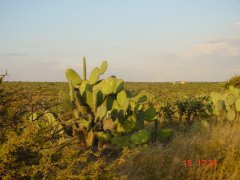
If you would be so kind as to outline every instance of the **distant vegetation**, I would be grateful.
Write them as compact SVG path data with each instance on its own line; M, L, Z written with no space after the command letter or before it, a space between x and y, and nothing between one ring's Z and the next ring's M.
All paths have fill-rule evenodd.
M239 88L240 88L240 75L237 75L235 76L230 79L225 83L225 87L228 88L231 86L233 86Z

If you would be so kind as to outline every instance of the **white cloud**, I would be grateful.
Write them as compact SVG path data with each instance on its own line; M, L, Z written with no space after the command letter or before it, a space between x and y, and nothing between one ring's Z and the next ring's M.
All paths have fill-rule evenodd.
M210 40L206 42L196 45L188 52L183 54L183 57L186 58L186 57L190 59L194 58L198 56L207 55L220 55L223 57L235 57L240 56L240 37L232 37L230 38L220 39Z

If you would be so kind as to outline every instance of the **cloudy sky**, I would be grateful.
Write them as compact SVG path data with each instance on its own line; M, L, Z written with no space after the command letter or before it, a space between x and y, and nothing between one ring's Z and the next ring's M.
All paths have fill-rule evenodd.
M195 81L223 81L236 74L240 74L240 0L234 0L158 0L123 0L119 1L107 0L41 0L37 1L29 0L0 0L0 75L7 69L9 74L6 80L13 81L66 81L64 73L66 69L71 67L81 73L82 57L86 57L89 70L100 65L102 60L107 60L110 65L105 76L114 75L127 81L174 81L178 80Z

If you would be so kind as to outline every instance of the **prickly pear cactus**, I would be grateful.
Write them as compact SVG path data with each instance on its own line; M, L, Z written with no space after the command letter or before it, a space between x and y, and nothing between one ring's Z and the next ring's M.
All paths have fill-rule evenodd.
M108 143L120 147L143 144L148 142L150 138L150 133L144 130L145 124L156 120L156 113L155 109L146 105L147 99L146 93L140 93L136 96L132 96L124 90L124 81L121 79L117 79L114 75L105 79L98 79L106 70L108 66L107 61L103 62L100 67L96 67L91 71L88 81L86 78L86 61L84 57L83 62L83 81L81 78L74 70L70 69L66 70L66 76L69 83L69 93L72 104L74 117L76 119L72 125L73 133L79 137L81 141L85 143L86 147L90 148L93 147L98 146L103 143Z
M240 120L240 89L230 86L228 90L227 90L223 93L211 93L211 99L213 103L214 111L215 115L217 115L219 120L224 120L233 121Z
M147 143L149 141L150 137L150 133L148 131L144 130L141 130L133 134L130 138L130 139L133 143L137 145Z

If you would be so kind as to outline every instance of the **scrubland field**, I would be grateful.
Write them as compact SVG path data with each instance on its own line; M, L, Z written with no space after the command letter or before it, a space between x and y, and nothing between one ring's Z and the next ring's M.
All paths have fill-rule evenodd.
M103 143L97 146L87 144L87 146L82 142L77 133L73 133L72 124L77 122L73 114L69 96L69 83L33 82L2 82L1 87L1 98L0 153L0 179L128 179L240 179L240 134L239 113L237 108L233 119L228 113L228 105L226 97L222 98L223 102L219 103L221 98L213 95L213 101L209 97L211 92L225 92L224 83L192 82L184 84L162 83L125 83L124 88L133 95L146 91L148 99L146 107L154 107L156 111L154 121L144 123L143 129L151 133L150 138L145 143L127 143L121 139L116 143ZM233 104L230 103L229 108L233 110L235 99ZM219 101L216 105L214 101ZM128 131L123 133L128 135Z

